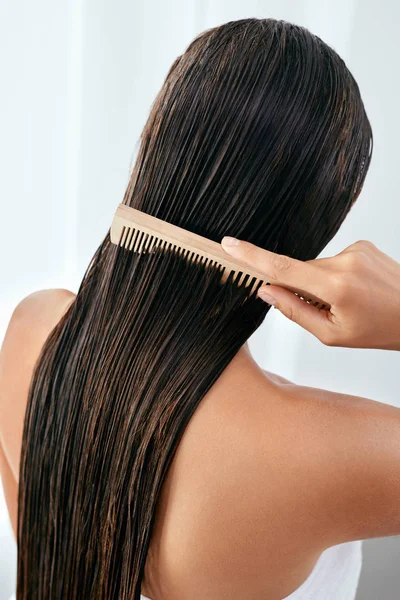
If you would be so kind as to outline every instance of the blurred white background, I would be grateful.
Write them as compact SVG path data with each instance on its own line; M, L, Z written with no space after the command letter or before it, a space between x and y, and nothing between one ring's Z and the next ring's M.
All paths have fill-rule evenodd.
M369 239L395 259L400 260L398 181L400 84L398 77L400 4L395 0L169 0L65 0L61 3L48 0L0 0L0 59L2 91L0 102L0 156L2 167L0 186L2 230L1 238L0 335L1 340L13 308L22 297L38 289L60 287L76 291L87 264L110 225L115 207L122 199L137 149L137 142L151 104L173 60L201 30L230 20L247 17L277 17L305 26L328 42L345 60L359 84L374 133L374 157L362 194L338 235L322 254L331 256L358 239ZM384 402L400 405L397 375L400 359L395 352L327 348L274 310L249 342L260 365L300 383L368 397ZM359 600L397 599L400 585L400 537L363 542L364 560L358 596ZM0 600L7 600L15 588L16 549L3 499L0 491Z

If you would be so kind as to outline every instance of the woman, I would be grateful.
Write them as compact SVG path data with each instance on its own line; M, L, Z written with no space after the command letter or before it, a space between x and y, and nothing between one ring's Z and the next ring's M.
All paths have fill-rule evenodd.
M359 574L359 539L400 533L398 468L399 410L370 400L295 385L256 366L245 343L271 308L260 298L251 298L230 279L222 287L217 269L186 261L171 250L140 254L112 245L108 232L90 264L76 296L67 290L42 290L23 299L13 313L2 348L1 411L2 473L11 519L18 544L17 599L139 599L141 593L153 600L193 600L310 598L317 588L322 599L353 598ZM335 234L360 193L371 156L372 134L357 85L339 55L306 29L271 19L242 19L204 31L172 65L143 130L139 152L123 202L218 242L226 234L299 261L313 261Z

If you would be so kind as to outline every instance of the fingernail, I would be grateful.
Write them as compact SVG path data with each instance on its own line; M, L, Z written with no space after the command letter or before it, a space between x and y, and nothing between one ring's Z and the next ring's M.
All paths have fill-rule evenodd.
M258 296L264 301L273 306L275 306L277 302L277 300L263 289L264 288L260 288L257 293Z
M239 245L240 242L241 241L233 237L228 236L224 236L222 240L222 245L229 246L235 246Z

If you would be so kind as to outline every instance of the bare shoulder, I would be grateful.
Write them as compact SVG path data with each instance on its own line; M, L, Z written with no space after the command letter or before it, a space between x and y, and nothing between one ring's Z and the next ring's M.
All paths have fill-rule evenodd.
M278 540L280 550L288 557L298 542L297 555L302 556L306 550L317 552L334 545L355 540L400 535L400 408L367 398L294 384L281 379L272 389L269 381L264 384L265 401L256 403L256 418L251 420L252 432L242 437L241 456L243 463L240 485L242 489L251 490L257 526L253 533L259 532L261 543L257 550L269 552L264 540L266 536L272 544ZM267 399L274 389L277 402L271 403ZM252 458L257 465L252 467Z
M66 307L77 295L71 291L63 288L49 288L35 291L21 299L16 306L11 317L10 324L18 320L25 319L33 320L36 325L42 325L46 328L50 325L55 324L64 311ZM54 322L54 317L57 320Z
M32 293L23 298L17 305L13 311L4 336L0 352L0 440L4 453L14 477L18 482L19 461L24 419L28 392L34 365L42 347L51 330L57 323L76 294L66 289L44 289Z
M272 374L244 366L229 374L227 368L199 409L198 421L195 414L187 428L171 472L172 481L166 501L170 523L179 523L179 536L175 527L170 527L171 539L164 537L164 555L175 559L174 567L170 562L161 571L174 573L174 577L192 597L193 586L210 591L208 597L261 597L282 598L296 590L311 572L319 555L328 547L348 541L400 534L400 409L374 400L294 384L283 378L276 379Z
M400 535L400 506L398 500L400 496L400 409L392 405L366 398L305 386L289 385L284 388L289 404L296 403L296 413L297 425L293 424L294 444L301 449L300 468L305 481L312 481L316 500L324 508L323 521L329 546L348 541L378 537Z

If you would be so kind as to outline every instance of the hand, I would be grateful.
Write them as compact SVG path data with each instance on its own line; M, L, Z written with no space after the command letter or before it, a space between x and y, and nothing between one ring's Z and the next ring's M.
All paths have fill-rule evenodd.
M227 245L234 238L225 237L222 241L222 247L226 252L265 274L282 285L263 285L258 291L259 297L278 308L286 317L292 320L314 335L325 345L334 346L400 350L400 264L378 249L371 241L359 241L346 248L336 256L306 261L301 261L262 249L248 242L238 240L236 245ZM330 304L330 310L318 309L282 286L287 286L293 289L304 290Z

